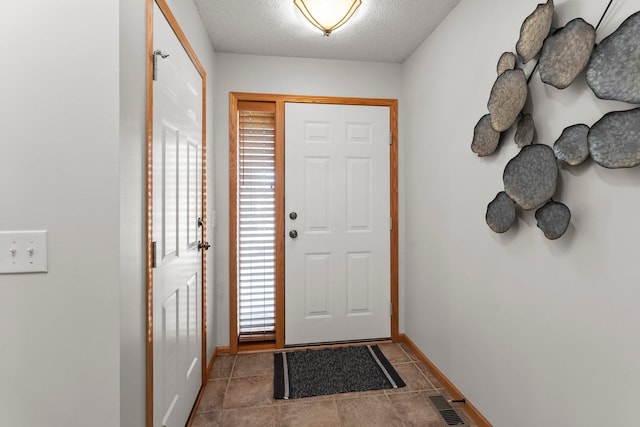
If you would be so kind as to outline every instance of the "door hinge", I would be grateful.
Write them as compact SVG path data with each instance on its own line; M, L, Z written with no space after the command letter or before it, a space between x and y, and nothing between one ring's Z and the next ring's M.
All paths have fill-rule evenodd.
M154 241L152 242L151 251L151 256L152 268L156 268L156 241Z
M160 50L155 50L153 53L152 69L153 79L155 82L157 79L157 57L159 56L164 59L164 58L168 58L169 54L165 54Z
M391 130L389 133L389 145L392 145L393 141L393 134Z
M393 305L390 301L389 306L389 315L392 316L393 314Z
M389 217L389 229L392 230L393 230L393 218L391 217Z

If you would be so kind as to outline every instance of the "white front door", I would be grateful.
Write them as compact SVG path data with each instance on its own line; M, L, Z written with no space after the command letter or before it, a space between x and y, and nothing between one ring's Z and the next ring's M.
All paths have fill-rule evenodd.
M154 426L185 426L202 383L202 359L201 267L202 260L198 245L201 231L198 220L202 211L201 191L202 187L202 78L155 2L153 42L154 51L161 51L156 56L156 79L153 83L153 240L155 244L155 267L153 271L153 390Z
M286 103L285 111L285 345L383 338L391 336L390 299L390 116L389 107Z

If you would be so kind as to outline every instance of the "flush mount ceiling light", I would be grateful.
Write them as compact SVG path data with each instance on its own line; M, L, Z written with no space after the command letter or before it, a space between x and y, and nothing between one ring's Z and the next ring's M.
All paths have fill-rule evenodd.
M317 28L322 31L325 36L329 36L334 31L343 25L350 19L361 4L361 0L294 0L294 3L309 22Z

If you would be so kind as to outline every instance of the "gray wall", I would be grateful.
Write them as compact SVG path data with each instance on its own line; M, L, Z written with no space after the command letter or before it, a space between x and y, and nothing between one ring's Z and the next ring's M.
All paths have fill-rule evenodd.
M113 2L89 2L78 0L55 2L36 0L29 2L8 2L3 5L0 35L3 64L0 74L0 118L2 130L0 164L1 231L48 229L48 273L0 275L0 412L3 426L114 426L119 424L120 359L119 326L119 151L118 4Z
M405 332L496 426L588 426L623 425L636 417L640 368L640 342L638 338L640 289L637 273L640 195L640 168L609 171L589 161L580 167L562 168L560 185L556 199L568 205L573 215L570 228L562 239L550 242L540 233L532 212L520 213L517 225L503 235L493 234L484 221L486 206L502 188L502 173L507 161L518 153L511 132L504 136L499 152L488 158L477 158L469 149L477 119L487 112L486 102L496 76L495 65L502 51L514 51L521 23L535 8L538 0L519 1L495 0L483 2L463 0L403 66L402 122L401 133L405 142L404 167L406 189L404 246ZM564 91L542 84L538 76L533 77L527 109L534 114L538 142L552 145L564 127L577 123L594 124L606 111L628 109L631 105L597 100L582 78ZM556 1L556 27L580 16L595 26L607 2ZM598 32L598 42L640 7L639 0L615 1Z

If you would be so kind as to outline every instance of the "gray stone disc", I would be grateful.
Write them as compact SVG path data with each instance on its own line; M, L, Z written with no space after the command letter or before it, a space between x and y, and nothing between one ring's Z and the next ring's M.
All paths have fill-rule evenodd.
M474 128L474 134L471 146L471 150L480 157L486 156L492 154L497 149L500 139L501 133L494 130L491 126L491 118L490 114L483 115Z
M488 103L488 109L491 115L491 125L495 131L502 132L506 130L512 125L524 106L528 95L528 88L526 78L523 70L518 69L504 71L496 80L491 90L490 97Z
M503 175L504 189L507 194L517 205L526 210L533 209L551 199L556 190L558 174L558 166L556 158L551 147L541 144L534 144L523 147L518 155L510 160L506 165Z
M586 66L588 62L595 43L595 28L580 18L575 18L564 27L545 39L539 60L539 72L542 81L559 89L563 89L569 86Z
M532 144L533 142L535 130L533 118L529 113L523 115L520 119L517 124L516 132L514 137L514 141L519 148Z
M579 165L587 159L589 155L589 148L587 138L589 131L589 127L584 124L577 124L564 129L561 135L555 142L553 146L553 149L557 159L571 166Z
M631 110L612 112L606 114L591 127L587 137L590 154L596 163L607 168L629 168L640 164L640 107Z
M562 236L566 231L570 222L571 216L569 208L561 202L550 201L536 211L535 216L537 221L537 225L543 232L547 239L554 240Z
M527 17L521 26L519 39L516 45L516 51L521 57L524 63L526 63L535 57L540 50L546 37L549 33L552 23L554 8L553 0L549 0L545 3L538 4L534 12Z
M486 221L491 230L497 233L503 233L507 231L515 221L516 215L515 204L504 191L500 191L496 196L488 205L486 215Z
M617 30L603 40L594 50L587 67L586 75L588 84L598 98L640 104L640 11L635 13L625 20Z
M498 76L507 70L511 70L515 68L516 60L515 55L511 52L504 52L500 57L497 64L497 72Z

